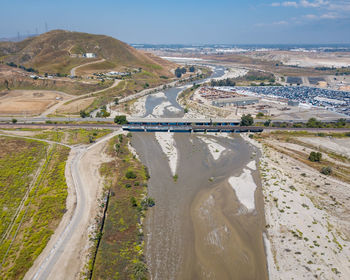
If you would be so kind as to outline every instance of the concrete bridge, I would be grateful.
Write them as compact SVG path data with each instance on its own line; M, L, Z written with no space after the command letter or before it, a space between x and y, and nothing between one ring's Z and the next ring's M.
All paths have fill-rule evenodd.
M264 128L260 127L240 127L240 120L228 119L193 119L171 118L150 119L144 118L129 118L127 124L123 126L123 130L129 131L160 132L227 132L231 133L234 132L262 132Z

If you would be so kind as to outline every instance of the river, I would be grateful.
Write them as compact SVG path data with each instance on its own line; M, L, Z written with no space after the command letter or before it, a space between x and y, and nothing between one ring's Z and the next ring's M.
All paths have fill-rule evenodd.
M239 199L229 181L232 176L239 177L253 160L258 161L259 152L239 136L205 135L179 133L166 135L171 141L164 144L169 150L165 151L155 133L133 133L132 143L139 155L142 162L148 167L151 177L148 184L148 195L155 199L156 205L148 211L144 224L145 232L145 253L151 279L268 279L266 259L262 234L265 227L264 210L259 171L251 170L253 182L258 187L253 195L255 209L249 211ZM160 93L149 95L145 101L146 111L143 117L184 117L183 108L176 102L176 97L186 87L182 86L168 89ZM170 153L177 153L176 181L169 163ZM211 78L223 76L225 68L217 65Z

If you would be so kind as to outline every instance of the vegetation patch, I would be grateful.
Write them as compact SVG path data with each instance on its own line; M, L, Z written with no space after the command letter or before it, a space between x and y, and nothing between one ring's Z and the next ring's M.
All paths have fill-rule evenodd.
M106 217L94 265L92 275L92 279L147 279L148 272L143 253L143 236L141 223L146 209L155 205L154 199L146 197L148 175L147 170L135 156L128 150L128 144L131 138L121 135L110 140L108 152L114 159L114 160L101 166L101 174L105 176L109 183L107 185L110 195Z
M11 139L3 138L1 142L0 174L1 194L2 217L6 217L6 223L1 222L1 231L2 237L0 245L0 256L2 263L2 268L0 274L0 279L22 279L25 274L45 247L66 210L67 186L65 180L65 165L69 152L68 148L57 145L48 146L47 144L32 140L12 138Z

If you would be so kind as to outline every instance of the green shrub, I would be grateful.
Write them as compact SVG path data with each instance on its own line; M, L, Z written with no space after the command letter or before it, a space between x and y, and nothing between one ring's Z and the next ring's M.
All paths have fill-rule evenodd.
M138 176L131 170L128 170L126 173L125 177L128 179L134 179Z
M322 155L320 152L316 152L312 151L309 156L309 160L312 162L319 162L321 161Z
M329 166L325 167L322 167L321 171L320 172L325 175L331 175L332 173L332 168Z
M117 116L114 118L114 122L117 124L124 125L122 124L127 124L128 122L125 115L120 115L122 116Z

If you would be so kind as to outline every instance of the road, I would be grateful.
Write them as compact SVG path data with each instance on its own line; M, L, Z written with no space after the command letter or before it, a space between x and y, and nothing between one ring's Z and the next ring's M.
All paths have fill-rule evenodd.
M36 118L41 118L46 117L51 114L54 114L57 110L60 107L64 104L70 102L72 102L76 100L86 98L102 92L106 91L115 87L123 80L115 80L113 84L110 87L96 91L92 92L77 96L72 97L63 101L63 100L52 106L46 110L38 117Z
M101 60L90 62L83 64L80 65L73 68L72 68L70 72L71 76L75 76L75 73L78 68L93 64L100 63L104 62L105 60L106 59L101 59Z
M98 161L91 161L87 154L92 152L97 155L101 155L103 146L102 143L104 143L116 135L123 132L119 130L108 135L92 145L86 146L75 146L71 148L70 158L67 162L68 173L65 177L71 177L71 180L67 178L68 191L67 206L68 210L57 229L44 250L35 262L32 268L29 270L24 279L69 279L78 278L82 268L84 251L88 248L89 236L89 228L93 222L94 216L91 215L98 206L97 204L98 190L103 187L93 180L91 172L98 173L98 169L95 163L99 165ZM85 164L92 164L90 169L83 168ZM100 149L95 151L96 147Z

